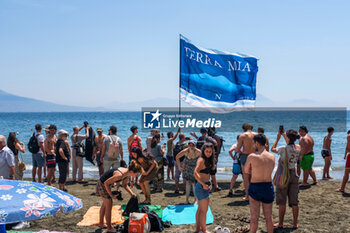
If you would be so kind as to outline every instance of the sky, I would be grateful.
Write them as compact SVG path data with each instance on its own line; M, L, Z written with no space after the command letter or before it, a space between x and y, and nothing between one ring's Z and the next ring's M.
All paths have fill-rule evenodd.
M89 0L1 0L0 5L0 89L18 95L57 103L91 107L102 106L114 102L132 102L164 97L174 99L178 99L179 67L179 34L182 34L201 47L249 54L259 58L259 71L257 77L257 92L269 99L288 102L297 99L308 99L338 106L347 106L350 98L348 66L350 47L350 16L348 12L350 5L349 1L298 0L272 1L234 1L178 0L174 1L154 0L145 1Z

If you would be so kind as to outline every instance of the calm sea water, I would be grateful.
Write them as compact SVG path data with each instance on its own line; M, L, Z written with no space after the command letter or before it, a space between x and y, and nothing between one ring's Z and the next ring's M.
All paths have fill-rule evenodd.
M110 125L116 125L118 128L118 136L122 139L124 148L124 155L128 155L127 146L127 137L131 134L130 129L131 125L136 125L141 128L141 112L92 112L70 113L0 113L0 134L7 136L9 132L17 132L17 138L27 144L31 135L32 135L35 124L40 123L44 128L45 125L54 124L60 129L64 129L71 133L74 125L82 126L84 120L88 121L93 128L102 127L106 133ZM232 144L236 143L236 136L242 132L218 132L217 134L224 137L224 151L221 152L218 165L218 179L230 179L232 172L232 160L228 153L228 151ZM345 161L343 160L346 143L346 132L335 132L333 136L332 147L333 158L331 175L337 179L342 179ZM309 132L316 142L314 147L315 157L314 168L319 179L322 175L322 171L324 162L320 152L322 148L323 137L326 135L326 132ZM84 176L92 178L98 177L97 167L95 167L90 163L84 160ZM23 159L27 165L27 169L25 172L25 177L31 177L31 155L27 150L23 155ZM271 147L276 137L276 132L265 132L269 139ZM141 136L143 146L145 146L145 139L149 133L140 131L139 134ZM350 122L349 114L346 121L348 126ZM236 119L237 122L246 123L241 119ZM166 143L166 138L164 138L162 143ZM280 141L280 145L283 145L283 141ZM163 131L164 135L168 132ZM269 126L261 125L267 128ZM279 119L277 114L276 119Z

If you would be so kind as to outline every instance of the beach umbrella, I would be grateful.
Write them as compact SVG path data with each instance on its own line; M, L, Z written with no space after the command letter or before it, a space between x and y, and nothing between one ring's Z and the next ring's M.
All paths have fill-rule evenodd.
M33 182L7 180L0 180L0 224L6 224L39 219L53 216L60 212L65 213L82 208L82 201L80 199L53 187L44 184Z

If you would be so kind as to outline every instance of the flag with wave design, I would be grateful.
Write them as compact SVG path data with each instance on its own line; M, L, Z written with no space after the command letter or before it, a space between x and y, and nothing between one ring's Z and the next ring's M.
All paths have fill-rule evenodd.
M180 34L180 93L182 100L194 106L199 107L209 108L213 111L218 112L229 112L239 108L246 108L255 107L256 91L256 80L258 69L257 63L258 59L252 56L236 53L225 52L212 49L204 49L194 44L189 40Z

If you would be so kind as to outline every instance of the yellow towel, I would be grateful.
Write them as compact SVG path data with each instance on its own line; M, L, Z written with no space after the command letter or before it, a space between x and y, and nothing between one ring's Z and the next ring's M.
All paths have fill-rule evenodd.
M83 217L83 220L78 223L77 226L89 226L98 225L99 223L99 212L101 207L99 206L91 206ZM112 207L112 221L111 219L112 224L120 224L124 222L124 218L122 215L122 211L121 206L117 205Z

